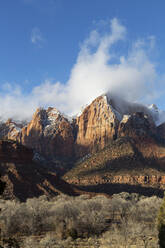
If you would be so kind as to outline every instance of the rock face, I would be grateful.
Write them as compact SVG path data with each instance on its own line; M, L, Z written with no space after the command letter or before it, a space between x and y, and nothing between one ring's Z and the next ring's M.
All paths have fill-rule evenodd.
M106 177L94 176L89 178L71 179L66 181L72 185L76 185L85 191L96 192L112 195L114 194L123 192L136 193L148 196L156 195L160 197L163 197L165 188L165 176L163 175L152 175L150 176L142 174L140 175L132 175L125 173L125 175L110 175Z
M17 141L26 146L34 149L41 154L42 154L49 159L61 157L65 157L70 158L73 156L73 144L74 140L73 137L72 126L68 120L55 108L48 108L47 110L43 109L37 109L33 117L31 122L29 124L22 128L21 132L19 132L16 138Z
M31 149L29 149L13 141L8 141L0 140L0 161L7 162L11 162L27 163L32 161L33 157L33 150Z
M157 127L157 132L160 138L164 140L165 140L165 123L163 123Z
M104 148L109 141L110 140L116 139L117 135L117 131L120 119L121 119L121 114L116 111L108 102L106 96L100 96L92 102L89 106L85 108L82 114L78 117L76 121L78 130L77 135L76 143L77 147L76 152L77 155L82 155L85 153L89 153Z
M72 179L68 180L68 182L72 184L88 186L89 185L97 185L116 184L122 184L127 185L125 184L132 185L139 185L143 187L151 187L156 188L158 187L164 190L165 190L165 175L161 176L162 175L149 175L151 176L145 175L137 175L131 176L130 174L126 174L124 175L113 175L105 177L94 176L89 178Z
M18 136L21 131L21 129L27 124L24 122L18 122L11 120L13 119L8 119L7 122L3 123L0 124L0 138L7 139L16 140Z
M28 198L42 196L40 195L54 196L60 193L64 193L70 195L78 195L75 189L57 176L56 172L48 168L47 169L40 164L33 162L33 150L21 145L14 141L10 141L0 140L0 169L2 181L6 183L5 190L2 197L6 199L14 199L16 198L21 200L25 200Z
M144 140L145 137L150 136L151 137L156 134L156 127L153 121L146 115L142 112L137 112L130 115L124 115L119 125L118 132L118 136L127 136L131 137L135 139L139 139L141 136Z
M85 108L82 114L78 117L76 121L78 130L76 142L77 146L76 154L81 155L97 151L104 148L108 144L110 140L114 140L119 137L124 136L128 136L137 139L144 137L149 137L156 134L156 129L150 110L145 107L141 105L135 104L131 104L124 101L115 101L109 97L105 96L100 96L93 101L89 106Z

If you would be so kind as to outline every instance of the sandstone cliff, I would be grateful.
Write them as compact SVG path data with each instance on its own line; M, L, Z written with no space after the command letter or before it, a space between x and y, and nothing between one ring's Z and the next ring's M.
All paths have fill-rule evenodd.
M109 141L115 139L117 136L117 131L120 119L121 119L121 115L108 103L107 98L106 96L101 96L96 99L88 106L84 109L83 113L78 117L77 117L76 121L78 132L77 130L76 149L76 154L79 156L83 155L83 154L92 152L97 151L104 148Z
M74 143L73 135L72 126L68 120L55 108L48 108L47 110L43 109L37 109L30 123L23 127L16 137L12 138L26 146L34 149L48 159L59 158L72 158L73 154L73 141Z
M4 123L3 121L0 125L0 139L7 139L16 140L21 131L21 130L27 123L25 122L21 122L15 121L11 119L9 119Z
M151 111L144 106L137 104L131 104L125 101L118 100L118 101L105 95L96 98L89 106L87 106L84 110L80 116L76 118L77 129L76 150L76 154L79 156L89 153L95 152L99 150L104 148L109 142L123 136L128 136L133 138L136 140L148 140L155 136L157 131Z

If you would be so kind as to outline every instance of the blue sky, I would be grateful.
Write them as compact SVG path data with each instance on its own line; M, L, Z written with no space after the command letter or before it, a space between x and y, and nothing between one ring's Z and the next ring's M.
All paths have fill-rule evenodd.
M164 29L165 23L165 17L164 13L165 5L165 0L59 0L6 0L0 2L0 106L0 115L7 117L19 118L21 116L29 118L34 111L36 107L52 105L69 114L75 114L81 107L106 90L114 92L114 93L123 91L121 96L129 100L141 101L147 104L154 102L161 108L165 110L164 90L165 68L165 33ZM106 39L113 39L106 45ZM105 44L106 48L102 48Z

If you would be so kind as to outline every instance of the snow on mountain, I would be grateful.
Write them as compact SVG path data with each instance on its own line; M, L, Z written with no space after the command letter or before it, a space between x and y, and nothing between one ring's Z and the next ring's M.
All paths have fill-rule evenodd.
M165 122L165 111L158 109L158 107L154 104L152 104L148 106L148 108L151 112L153 116L153 118L155 122L156 126L158 126Z

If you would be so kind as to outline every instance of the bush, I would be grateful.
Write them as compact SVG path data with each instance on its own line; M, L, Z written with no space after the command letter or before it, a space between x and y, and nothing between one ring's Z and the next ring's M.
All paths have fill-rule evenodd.
M160 248L165 248L165 197L164 195L163 201L158 213L158 235Z
M80 237L84 238L92 236L101 236L106 231L110 230L112 236L112 230L114 230L114 236L120 235L125 242L127 237L130 236L132 240L138 235L144 234L144 228L147 232L146 236L149 237L155 233L155 219L156 213L160 206L161 200L156 197L145 198L138 195L122 193L122 194L115 195L110 199L103 196L97 196L89 199L89 196L71 197L64 195L57 196L49 200L45 197L42 197L30 199L23 203L16 201L8 201L0 200L0 207L2 210L0 213L0 219L1 227L4 237L21 236L39 235L53 232L53 236L44 240L49 240L48 243L55 242L59 239L65 239L69 238L76 239ZM33 240L28 239L29 247Z
M63 196L58 196L50 201L42 197L39 198L29 199L24 203L13 201L1 201L0 204L2 211L0 214L0 221L3 226L3 232L4 236L21 235L31 235L40 234L51 231L55 231L57 236L61 238L66 238L70 236L74 238L84 236L88 236L96 234L100 234L105 228L106 222L106 218L109 214L109 210L110 200L104 197L97 197L90 199L84 199L80 197L75 198Z

